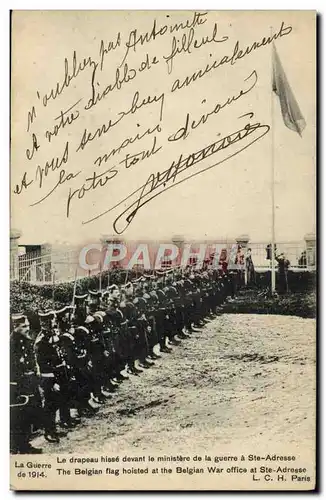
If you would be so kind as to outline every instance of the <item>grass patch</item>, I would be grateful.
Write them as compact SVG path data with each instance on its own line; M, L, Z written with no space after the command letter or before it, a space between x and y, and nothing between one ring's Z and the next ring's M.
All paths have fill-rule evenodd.
M285 295L272 297L257 291L241 291L238 296L233 301L225 303L221 308L221 312L228 313L264 314L291 315L306 318L316 318L316 292L310 292L290 293Z

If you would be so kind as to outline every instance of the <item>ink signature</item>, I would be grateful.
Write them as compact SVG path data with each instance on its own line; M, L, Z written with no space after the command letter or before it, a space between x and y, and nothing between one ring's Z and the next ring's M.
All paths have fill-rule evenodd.
M114 231L118 234L122 234L132 222L139 210L152 200L166 191L197 175L221 164L246 149L266 135L270 129L270 125L258 123L248 123L242 128L232 133L221 138L196 152L191 153L185 157L182 153L177 161L173 161L170 167L162 172L158 172L150 175L144 184L118 203L101 213L90 219L83 221L83 224L88 224L96 220L120 206L125 206L125 202L129 200L130 205L126 208L118 215L113 224ZM229 148L228 154L212 165L204 167L198 171L193 171L184 177L181 174L204 160L217 153L221 153ZM238 118L250 115L250 120L254 117L253 113L248 113ZM233 146L239 143L240 147L237 149Z

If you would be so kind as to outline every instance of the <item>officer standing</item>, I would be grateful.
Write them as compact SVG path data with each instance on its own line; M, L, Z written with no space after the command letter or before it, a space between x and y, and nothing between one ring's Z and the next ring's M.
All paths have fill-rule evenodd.
M126 359L124 350L125 336L120 334L125 325L125 319L120 307L120 291L117 285L113 284L108 288L109 294L108 309L107 307L106 314L111 324L114 348L115 353L114 358L114 375L118 383L130 378L122 373L126 366Z
M11 453L30 454L42 453L42 449L33 447L30 443L32 426L40 420L42 410L38 379L33 347L34 342L29 334L29 322L26 316L22 314L13 314L12 319L13 330L10 339L10 360L11 376L10 380L11 390L11 426L10 424L11 435L10 443Z
M136 307L133 303L133 299L134 289L132 283L128 281L122 288L122 293L120 305L120 309L126 319L127 323L127 344L128 342L127 351L127 372L137 376L144 371L138 368L137 368L135 364L137 351L137 343L140 336L139 327L137 319L138 316Z
M169 320L168 307L168 299L164 291L164 283L163 278L159 277L157 281L157 287L156 291L158 299L158 307L156 315L156 324L159 344L160 346L160 352L167 353L171 353L172 349L166 345L166 338L169 331L170 324Z
M157 308L158 304L158 297L154 288L153 290L152 276L147 276L148 281L143 285L143 298L146 302L146 316L148 323L147 331L148 347L148 353L147 355L149 359L154 360L158 359L161 357L154 352L154 348L158 343L157 328L156 323L155 312Z
M78 419L74 419L71 417L70 408L74 407L76 410L76 378L74 373L75 359L75 339L71 332L69 332L70 322L70 317L72 310L72 306L66 306L55 312L59 336L58 345L58 351L63 361L63 365L60 380L61 393L59 413L60 413L60 426L64 429L71 429L78 423Z
M39 317L41 329L39 334L35 342L35 349L36 359L40 375L40 386L43 393L44 403L44 436L47 441L51 443L55 443L59 442L59 436L56 429L56 412L60 405L61 398L60 389L60 381L63 365L63 360L60 355L58 347L58 336L55 331L55 315L54 311L49 311L43 313L39 312Z
M76 307L75 311L71 318L72 323L71 328L75 340L74 345L75 356L74 367L74 374L76 378L76 383L77 391L76 395L78 411L81 416L92 416L98 411L99 405L97 404L92 396L94 388L94 380L92 370L91 352L90 343L91 337L89 329L86 326L86 305L82 306L80 305ZM85 302L87 294L80 299L81 304Z

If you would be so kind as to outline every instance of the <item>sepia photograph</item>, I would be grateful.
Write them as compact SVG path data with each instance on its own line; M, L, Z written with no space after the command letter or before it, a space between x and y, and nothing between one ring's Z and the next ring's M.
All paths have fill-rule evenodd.
M246 490L313 491L316 487L316 302L317 271L316 198L316 11L175 11L16 10L11 15L11 105L10 356L10 478L12 490L229 491Z

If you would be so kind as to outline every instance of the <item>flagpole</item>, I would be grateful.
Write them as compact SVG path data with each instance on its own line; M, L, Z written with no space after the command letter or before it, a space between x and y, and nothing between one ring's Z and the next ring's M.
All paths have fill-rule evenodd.
M272 214L272 218L271 253L271 289L272 295L275 291L276 286L275 263L275 157L274 153L275 149L275 139L274 112L274 106L273 83L273 53L272 51L271 64L271 124L271 192ZM272 26L271 28L271 37L272 35ZM273 52L273 44L271 47Z
M55 300L55 269L53 269L52 284L52 298L53 306L54 308Z
M290 86L273 42L271 45L272 54L271 61L272 76L271 95L271 190L272 212L272 222L271 263L271 293L275 292L276 276L275 263L276 259L275 252L275 163L275 128L274 124L275 106L273 93L275 93L279 99L281 112L285 126L291 130L301 134L306 125L306 123ZM271 29L271 42L273 38L272 35L272 26Z
M99 291L102 292L102 263L100 260L100 269L99 284Z

